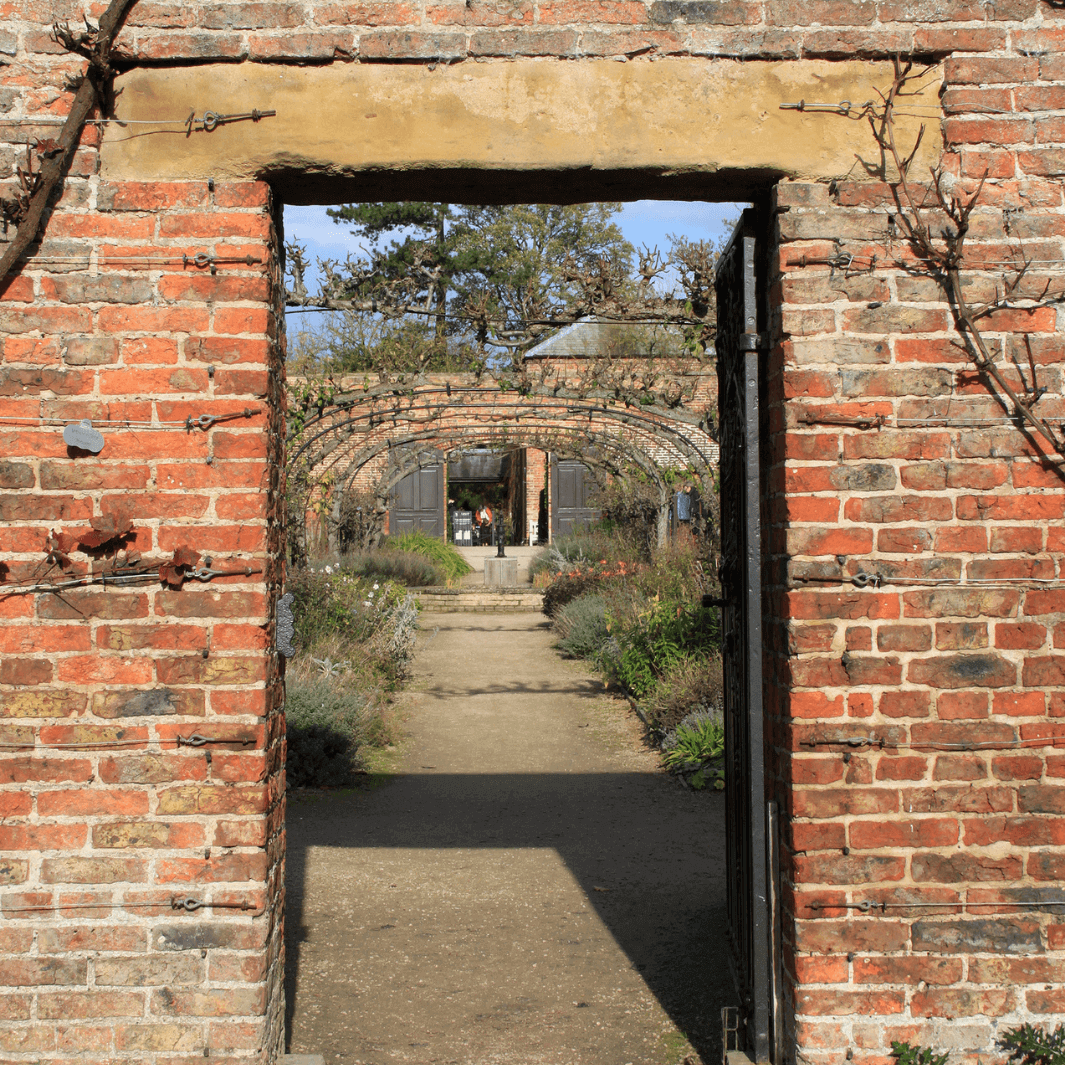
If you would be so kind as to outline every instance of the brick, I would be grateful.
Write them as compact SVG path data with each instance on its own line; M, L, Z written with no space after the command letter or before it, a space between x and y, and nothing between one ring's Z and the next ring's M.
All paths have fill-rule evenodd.
M927 529L882 529L877 532L877 550L884 553L917 554L931 549L933 540L933 533Z
M977 919L960 920L955 916L947 921L940 919L917 920L912 927L913 951L928 951L939 954L991 953L1009 955L1022 955L1039 954L1043 952L1038 922L1029 918Z
M24 826L0 825L0 851L46 851L79 849L84 843L87 833L84 825L28 825Z
M933 773L933 780L979 780L986 779L988 774L986 763L982 757L969 755L943 755L936 758Z
M986 648L989 642L987 622L941 622L936 625L936 650L970 650Z
M1011 812L1014 806L1014 793L1011 789L967 786L957 788L942 784L933 789L914 789L908 792L906 797L907 811L914 813L952 812L982 814Z
M265 881L268 861L265 851L257 854L230 854L207 859L162 859L157 862L156 876L159 883L200 883Z
M877 630L877 648L882 651L925 651L930 649L932 644L932 628L927 625L882 625Z
M265 680L267 664L262 657L230 657L212 656L206 659L199 654L169 659L160 659L156 664L156 672L159 680L165 684L251 684Z
M107 718L151 717L174 715L179 716L204 716L204 693L192 690L157 687L146 690L126 691L94 692L92 696L92 710L95 716Z
M899 807L898 791L886 789L826 789L814 792L807 791L797 792L793 795L794 817L835 818L845 814L864 814L889 813L897 811Z
M204 1041L200 1026L156 1023L117 1024L113 1027L116 1050L128 1052L202 1053ZM216 1049L218 1045L212 1038L211 1047Z
M265 987L252 988L234 988L202 991L166 989L152 993L152 1011L157 1015L205 1017L242 1016L262 1014L265 1004Z
M158 802L158 813L163 814L219 814L262 813L266 807L266 790L261 787L245 787L205 786L181 787L160 792Z
M98 958L95 964L95 986L121 986L138 987L168 985L185 985L203 982L205 965L198 957L169 956L128 956L113 958Z
M144 882L147 878L147 862L135 859L123 859L108 857L45 859L42 864L41 882L47 884L101 884L121 882L128 883Z
M1047 634L1045 625L1032 622L1019 622L1015 623L999 622L994 625L994 646L1006 649L1018 649L1037 650L1042 648L1046 642Z
M133 1017L144 1015L144 995L131 992L86 991L43 994L39 994L38 1015L42 1020L62 1020L73 1018Z
M918 854L913 857L911 867L913 879L918 882L948 883L994 881L1011 881L1019 879L1023 868L1021 859L1017 856L997 859L963 853L950 855L930 854Z
M84 984L87 980L87 962L83 959L37 958L35 959L12 959L0 960L0 986L10 987L17 986L56 986Z
M866 989L859 991L828 991L800 989L796 995L796 1009L799 1014L841 1016L864 1015L888 1015L902 1013L905 1006L905 993L900 991L873 991Z
M945 1017L956 1022L959 1017L978 1016L998 1017L1010 1012L1013 1007L1013 992L1005 989L986 990L966 989L946 989L938 988L917 992L912 996L910 1006L912 1015L919 1017Z
M1010 617L1016 614L1020 601L1019 593L1011 589L999 589L987 588L975 589L950 588L923 590L903 593L903 612L906 617L927 618L957 617L970 618L995 617Z
M897 822L853 822L849 827L849 841L852 848L861 850L891 848L946 847L955 845L959 838L959 826L957 821L952 819L910 819Z
M873 540L872 530L867 529L844 528L846 529L794 529L788 533L788 552L792 555L807 555L866 554L872 550Z
M859 522L888 523L938 521L950 520L954 514L950 499L916 496L882 496L869 498L849 499L845 502L844 515L848 520Z
M183 781L201 781L206 779L207 771L206 762L202 756L171 754L148 754L131 756L111 757L100 760L100 779L109 784L162 784ZM140 830L147 832L151 839L160 829L153 825ZM110 831L111 826L98 826L93 833ZM105 846L101 841L97 846Z
M146 814L148 810L148 793L137 791L113 790L102 792L97 789L65 789L60 791L43 792L37 796L38 813L41 817L106 815L123 814L131 815Z
M882 758L877 762L876 778L881 781L888 780L916 781L924 779L928 773L929 760L920 756L891 756Z

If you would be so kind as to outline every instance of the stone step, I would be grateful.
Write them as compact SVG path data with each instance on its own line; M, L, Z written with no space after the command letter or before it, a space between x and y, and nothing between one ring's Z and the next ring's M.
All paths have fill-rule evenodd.
M512 588L474 588L466 587L454 589L431 588L411 589L424 613L474 612L536 612L542 608L543 592L526 587Z

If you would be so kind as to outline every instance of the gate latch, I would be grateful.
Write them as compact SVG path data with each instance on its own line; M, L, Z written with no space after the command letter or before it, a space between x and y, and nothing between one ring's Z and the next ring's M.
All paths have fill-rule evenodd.
M754 351L765 350L768 346L766 342L766 335L762 333L753 333L745 332L738 335L738 348L742 351Z

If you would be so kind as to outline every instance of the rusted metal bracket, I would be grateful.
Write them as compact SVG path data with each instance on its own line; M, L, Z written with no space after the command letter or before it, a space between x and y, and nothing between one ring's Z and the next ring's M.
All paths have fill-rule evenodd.
M222 125L249 120L258 123L262 118L276 116L276 110L264 110L255 109L244 113L222 114L207 110L200 119L196 118L195 111L191 112L185 122L187 138L194 132L210 132Z
M804 412L799 419L800 423L810 425L833 425L845 427L868 429L883 427L886 422L886 418L882 413L868 416L820 415Z
M255 742L254 738L244 737L227 738L223 737L207 737L195 732L188 737L180 736L175 737L178 745L199 748L209 744L234 744L239 743L243 746L249 746Z
M196 417L190 416L185 420L185 429L191 431L194 427L205 431L218 423L243 418L251 417L260 411L253 408L245 408L241 411L215 415L203 414Z

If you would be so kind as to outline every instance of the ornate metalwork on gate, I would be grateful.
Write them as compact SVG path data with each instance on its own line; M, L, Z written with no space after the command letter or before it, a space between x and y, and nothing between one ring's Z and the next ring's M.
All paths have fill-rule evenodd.
M771 1055L770 917L767 899L762 677L760 468L759 453L759 348L755 225L753 211L747 210L721 257L716 273L717 317L716 351L719 382L722 622L725 696L727 916L730 963L741 1005L744 1048L756 1062L767 1062Z

